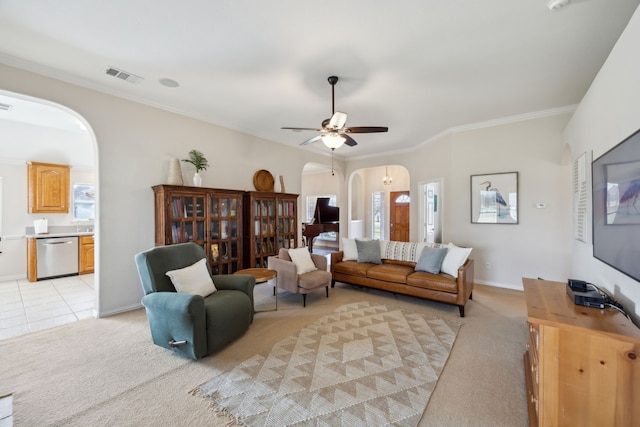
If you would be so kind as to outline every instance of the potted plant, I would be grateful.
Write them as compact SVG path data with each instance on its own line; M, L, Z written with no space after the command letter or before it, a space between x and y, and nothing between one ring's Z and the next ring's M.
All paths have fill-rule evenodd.
M196 169L193 179L194 186L200 187L202 185L202 181L201 177L199 173L202 170L206 170L209 166L207 159L204 157L203 153L194 149L189 152L189 159L182 159L182 161L192 164Z

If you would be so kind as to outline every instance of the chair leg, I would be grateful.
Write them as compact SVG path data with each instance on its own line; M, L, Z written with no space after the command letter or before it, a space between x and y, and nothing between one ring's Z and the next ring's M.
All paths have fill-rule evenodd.
M306 296L307 296L306 294L302 294L303 298L303 307L306 307Z
M325 287L326 291L326 296L328 299L329 295L329 287L327 286Z

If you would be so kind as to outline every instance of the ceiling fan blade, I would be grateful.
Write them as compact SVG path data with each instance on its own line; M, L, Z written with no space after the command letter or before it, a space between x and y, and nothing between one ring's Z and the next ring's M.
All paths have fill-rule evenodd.
M302 146L311 144L317 142L321 140L322 135L318 135L305 141L300 144Z
M282 127L281 129L297 131L308 130L315 131L321 132L323 129L317 128L308 128L290 127Z
M348 135L344 134L341 134L341 136L345 138L345 140L344 144L351 147L357 145L357 142L352 138Z
M362 127L349 127L344 129L344 132L349 133L371 133L388 132L388 127L365 126L360 126Z

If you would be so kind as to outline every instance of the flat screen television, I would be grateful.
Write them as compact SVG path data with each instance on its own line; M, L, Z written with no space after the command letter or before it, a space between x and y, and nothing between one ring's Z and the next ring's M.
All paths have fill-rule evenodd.
M612 267L640 282L640 129L592 162L593 250L593 256Z

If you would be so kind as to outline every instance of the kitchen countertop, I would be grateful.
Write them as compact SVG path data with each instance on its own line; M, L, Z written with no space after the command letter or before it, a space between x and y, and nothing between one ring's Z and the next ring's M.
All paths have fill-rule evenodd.
M34 227L26 227L25 234L26 238L34 238L39 239L60 237L64 237L85 236L94 234L93 225L73 226L52 226L48 227L48 233L35 234Z

